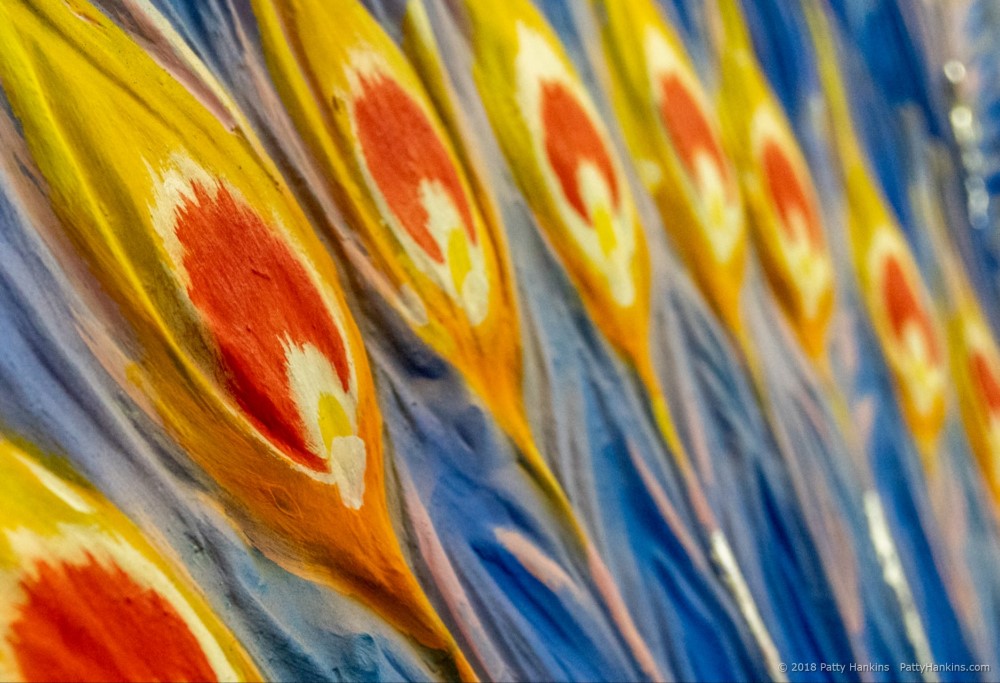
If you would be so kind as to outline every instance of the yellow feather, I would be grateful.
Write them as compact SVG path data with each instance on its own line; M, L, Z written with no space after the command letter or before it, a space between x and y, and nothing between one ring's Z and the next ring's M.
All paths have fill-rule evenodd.
M928 468L933 466L933 453L946 416L946 349L929 293L907 242L879 189L877 181L870 172L854 129L846 92L838 68L832 40L822 11L815 2L807 3L807 16L816 48L821 80L829 109L831 126L845 192L847 220L855 269L866 307L892 374L904 416ZM921 311L901 321L899 317L907 305Z
M768 85L754 55L748 31L737 0L718 0L724 35L717 43L722 77L718 106L727 147L739 170L752 236L770 286L804 349L821 367L826 367L826 332L834 304L833 265L821 219L819 204L808 167L785 115Z
M0 524L0 607L4 615L14 620L24 609L17 601L25 582L30 580L42 564L52 567L85 565L95 561L107 569L114 567L126 574L129 580L152 590L182 619L220 680L259 681L263 679L238 641L219 620L191 580L178 566L159 553L124 515L96 492L58 473L65 465L53 460L47 461L0 436L0 495L3 501L3 513ZM6 680L20 680L18 661L8 644L0 648L0 672ZM81 596L82 603L86 605L91 596ZM85 658L89 653L75 653Z
M648 191L656 199L663 224L717 314L741 343L746 333L739 306L746 262L747 235L735 169L721 147L721 133L715 114L680 39L652 0L592 0L602 31L604 49L611 75L612 100L632 156L640 167Z

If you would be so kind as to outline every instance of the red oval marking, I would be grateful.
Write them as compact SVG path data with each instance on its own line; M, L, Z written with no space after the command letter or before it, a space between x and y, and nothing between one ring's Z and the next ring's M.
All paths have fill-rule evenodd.
M542 120L546 153L560 183L563 192L576 212L589 224L590 217L579 187L577 173L581 164L588 161L596 166L611 190L614 206L619 207L619 188L611 157L593 121L572 92L559 82L547 82L542 87Z
M824 239L818 212L812 200L785 149L776 140L770 139L763 144L762 160L770 194L779 214L781 227L787 238L793 242L805 238L816 251L824 248ZM797 209L805 222L806 234L801 236L791 218Z
M993 416L1000 416L1000 384L995 369L988 356L981 352L973 352L970 361L973 376L979 389L980 394L986 404L988 412Z
M405 89L392 79L380 75L361 78L362 93L354 101L354 111L359 140L368 168L391 210L415 242L436 262L443 263L444 258L440 247L427 227L429 216L421 199L420 186L423 181L436 181L444 187L457 207L470 241L475 245L477 240L469 204L457 171L447 150L424 111Z
M696 182L698 170L696 166L696 161L699 154L707 154L712 159L725 183L727 196L732 199L734 190L730 170L723 154L721 144L712 126L695 96L677 74L669 73L660 79L662 102L660 108L661 119L690 179Z
M932 359L935 363L939 362L941 353L930 319L897 258L889 255L884 262L883 290L884 302L894 336L898 342L902 341L904 332L908 324L916 323L927 343Z
M196 181L190 186L194 197L186 197L176 211L176 235L183 247L183 265L191 282L187 293L200 312L218 347L227 376L229 392L255 425L292 460L318 471L328 471L327 463L308 449L304 429L287 378L285 345L312 344L330 361L345 391L349 391L350 374L343 338L322 297L302 263L278 235L250 208L237 200L221 183L212 192Z
M217 677L195 636L168 600L155 590L140 586L117 565L104 566L87 553L85 563L77 564L40 562L36 567L36 575L20 582L26 598L7 636L26 681L216 681Z

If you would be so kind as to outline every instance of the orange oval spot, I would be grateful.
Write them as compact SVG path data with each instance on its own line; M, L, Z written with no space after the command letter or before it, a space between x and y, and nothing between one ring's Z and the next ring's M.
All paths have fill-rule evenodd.
M619 207L619 188L611 157L593 121L574 95L563 84L556 82L547 82L542 87L542 117L546 155L558 178L563 192L574 210L589 224L591 220L579 185L578 172L583 163L588 162L594 165L603 177L611 191L614 207Z
M229 391L257 428L291 459L318 472L328 472L328 463L308 449L303 424L290 389L287 371L287 348L311 344L331 363L345 392L349 391L350 375L344 340L324 300L301 262L282 239L249 207L238 201L222 183L210 190L198 182L191 183L192 197L186 197L176 211L175 233L183 248L183 266L189 276L189 297L202 316L217 345L226 374Z
M910 324L916 324L924 338L933 361L939 362L941 353L930 319L897 258L889 255L884 261L883 290L884 302L893 334L897 342L903 341L903 335Z
M660 78L661 97L660 115L663 123L690 179L696 182L698 170L696 164L699 154L707 154L719 170L719 176L725 180L727 197L733 198L734 189L729 167L725 160L719 139L695 96L677 74L671 73Z
M444 253L427 226L429 215L424 201L422 185L428 182L438 182L451 197L458 210L470 241L475 245L477 240L469 204L453 161L424 111L405 89L392 79L380 75L361 79L362 92L354 101L354 113L359 141L369 171L391 210L415 242L436 262L444 263Z
M970 359L972 375L979 390L980 395L985 403L988 411L991 415L1000 417L1000 384L994 367L989 358L983 352L974 352Z
M824 239L818 212L812 200L785 149L776 140L770 139L764 143L762 154L762 162L770 196L779 213L780 225L787 239L794 243L804 240L815 250L822 250L824 246Z
M216 681L217 677L199 643L187 625L167 599L153 589L142 587L116 564L104 566L87 553L85 563L52 565L40 561L33 577L21 582L26 598L7 636L26 681Z

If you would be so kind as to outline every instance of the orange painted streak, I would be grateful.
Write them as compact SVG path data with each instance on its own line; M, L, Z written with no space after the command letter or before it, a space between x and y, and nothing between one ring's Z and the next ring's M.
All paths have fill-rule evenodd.
M981 352L974 352L970 359L971 370L980 394L991 416L1000 416L1000 384L989 358Z
M695 97L676 74L669 74L660 79L662 99L660 114L663 123L690 179L695 180L697 172L696 160L699 153L707 153L715 164L725 182L727 194L731 199L735 197L735 189L729 167L723 154L721 144L707 117Z
M938 363L942 355L928 315L919 301L898 260L890 255L884 263L883 293L884 301L893 333L897 341L901 341L907 323L915 322L926 340L933 360Z
M105 567L88 554L86 564L61 563L57 567L41 561L36 567L36 576L23 580L21 585L26 597L7 636L25 681L215 681L217 677L194 635L167 599L154 590L140 586L117 565Z
M392 211L416 243L435 261L443 264L444 258L440 247L425 225L429 217L420 197L420 184L425 181L437 181L447 190L458 209L470 240L474 245L477 239L470 207L452 159L423 109L397 82L384 76L362 79L362 93L354 102L354 112L360 142L368 168Z
M285 346L311 343L331 362L345 391L349 390L349 370L343 338L321 295L300 261L251 208L237 201L225 186L218 185L211 191L195 181L191 186L194 197L186 199L176 212L176 236L183 246L183 265L191 282L187 293L203 317L219 350L229 392L258 429L292 460L317 471L325 471L328 465L308 449L303 425L288 383Z
M562 189L572 207L586 222L590 221L587 208L580 193L577 173L582 162L589 161L597 167L610 187L615 207L619 206L619 187L609 152L606 148L594 123L573 94L559 83L549 82L542 85L542 119L546 154L559 180Z
M779 143L769 139L764 145L762 161L770 195L779 213L781 226L787 238L794 242L805 236L814 249L819 250L824 249L824 239L817 209L806 190L787 153ZM795 209L799 210L805 221L807 232L806 236L798 235L791 220L792 213Z

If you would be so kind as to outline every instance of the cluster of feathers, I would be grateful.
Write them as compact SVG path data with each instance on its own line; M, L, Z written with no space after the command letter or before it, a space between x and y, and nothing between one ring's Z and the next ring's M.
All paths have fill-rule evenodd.
M989 681L1000 675L1000 216L995 210L999 17L988 2L922 3L887 0L0 0L0 680Z

